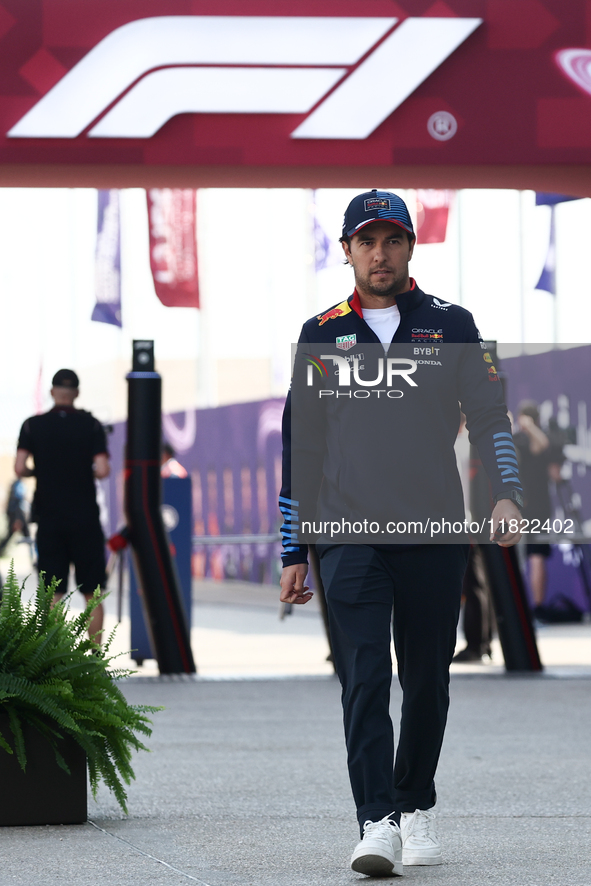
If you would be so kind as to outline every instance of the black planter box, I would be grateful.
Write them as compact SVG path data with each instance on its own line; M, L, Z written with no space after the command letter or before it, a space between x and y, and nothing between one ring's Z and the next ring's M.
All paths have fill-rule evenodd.
M70 776L58 766L52 747L36 729L23 724L27 760L26 773L21 769L15 754L10 755L0 747L0 826L17 826L84 823L87 819L87 791L86 758L84 750L69 736L58 742L58 747L70 770ZM13 741L6 714L0 711L0 730L12 747Z

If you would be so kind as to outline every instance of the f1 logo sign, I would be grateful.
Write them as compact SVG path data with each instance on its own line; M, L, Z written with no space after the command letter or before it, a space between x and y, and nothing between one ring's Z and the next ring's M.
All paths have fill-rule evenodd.
M117 28L101 41L50 90L7 134L14 138L74 138L87 130L90 138L150 138L172 117L181 113L255 113L292 114L312 113L290 134L293 139L366 139L481 24L481 18L407 18L400 25L395 17L300 17L166 16L141 19Z

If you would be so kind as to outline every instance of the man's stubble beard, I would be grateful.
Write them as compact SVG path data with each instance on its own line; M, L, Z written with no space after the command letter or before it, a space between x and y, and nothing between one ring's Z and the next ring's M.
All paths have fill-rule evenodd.
M356 286L376 297L389 298L406 291L407 286L406 282L408 277L408 267L395 276L390 284L384 289L384 284L375 286L371 278L371 273L364 277L360 277L354 266L354 273Z

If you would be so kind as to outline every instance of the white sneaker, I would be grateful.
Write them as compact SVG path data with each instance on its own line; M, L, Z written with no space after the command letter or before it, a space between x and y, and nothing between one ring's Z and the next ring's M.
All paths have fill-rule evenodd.
M400 830L397 824L386 816L381 820L377 822L366 821L363 828L363 837L354 850L351 860L351 869L371 877L390 876L403 876L402 849L402 840Z
M435 865L443 863L440 844L435 828L435 813L429 810L416 809L414 813L402 813L400 826L403 846L402 859L404 865Z

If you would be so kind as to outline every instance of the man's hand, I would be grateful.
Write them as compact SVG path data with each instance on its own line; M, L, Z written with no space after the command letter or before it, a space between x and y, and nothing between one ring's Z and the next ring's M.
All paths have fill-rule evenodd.
M284 603L297 604L305 604L312 598L313 594L304 583L308 570L308 565L306 563L283 567L280 583L281 587L280 601Z
M491 534L490 538L491 542L495 542L504 547L509 547L515 545L521 539L521 533L519 529L522 517L519 509L515 503L509 499L501 499L495 506L491 516L493 521Z
M110 472L110 467L109 456L105 453L101 453L94 456L93 461L93 466L94 476L98 479L103 479L109 476Z
M35 471L27 466L27 461L31 453L27 450L18 448L14 468L16 475L20 478L35 476Z

